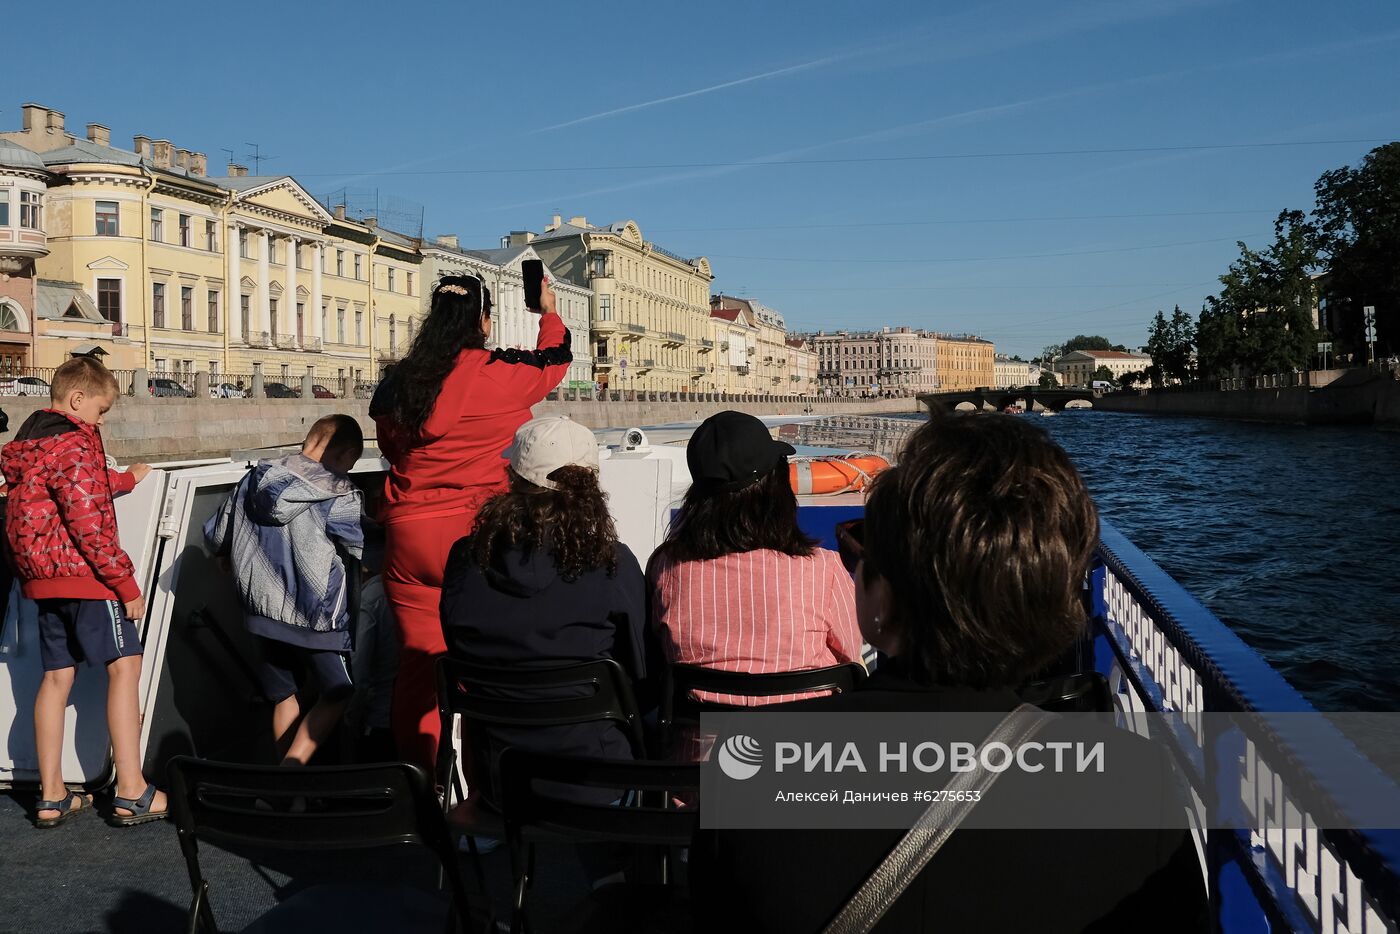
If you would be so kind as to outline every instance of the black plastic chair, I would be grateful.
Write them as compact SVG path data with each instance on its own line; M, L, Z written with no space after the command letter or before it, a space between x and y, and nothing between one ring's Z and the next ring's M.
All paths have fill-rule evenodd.
M627 674L616 660L602 659L538 668L488 666L464 662L443 655L436 664L441 730L436 774L443 792L443 810L452 829L465 835L478 880L485 888L485 875L475 841L475 836L503 837L505 830L501 814L483 801L481 795L457 782L460 764L452 737L455 719L460 714L464 724L464 746L471 758L476 785L490 780L491 760L489 751L478 747L476 727L483 725L532 728L609 721L617 722L627 735L635 758L646 758L642 724Z
M685 665L674 665L666 667L659 722L663 753L671 747L676 722L696 723L701 712L708 710L727 710L744 709L735 706L695 700L691 695L695 691L757 698L825 691L833 693L845 693L854 690L868 676L865 667L855 662L825 668L761 674L725 671Z
M180 755L169 762L170 803L193 892L188 918L188 933L217 930L209 899L209 885L199 866L198 842L202 840L224 847L266 850L329 852L417 844L431 851L440 864L451 901L445 906L434 892L424 909L449 932L466 932L476 925L471 903L458 870L456 854L427 775L409 763L292 768L220 763ZM299 910L297 905L329 904L366 922L376 910L404 910L404 887L387 891L394 904L387 905L386 890L370 887L314 886L279 904L253 926L261 931L303 929L307 915L325 917L322 909Z
M535 842L559 840L577 843L615 843L641 847L660 847L669 857L669 848L689 846L699 823L700 764L589 758L533 752L516 747L506 749L501 755L502 802L515 881L515 912L511 931L527 930L526 896L533 871ZM600 930L641 931L645 921L662 925L658 930L677 930L668 914L686 906L677 902L678 893L669 885L669 858L663 860L662 885L625 883L596 890L589 903ZM622 790L625 803L605 804L585 803L566 796L568 788ZM587 930L586 910L574 918ZM677 805L677 795L690 804Z

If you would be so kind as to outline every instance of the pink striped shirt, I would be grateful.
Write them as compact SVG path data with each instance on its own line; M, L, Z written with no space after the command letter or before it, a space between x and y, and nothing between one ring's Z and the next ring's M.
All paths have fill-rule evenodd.
M653 582L654 615L669 662L729 671L768 673L820 668L861 660L861 639L854 610L854 584L835 552L819 548L810 558L793 557L772 550L757 550L704 561L672 563L658 556L650 569ZM759 699L696 692L699 700L751 706L789 701L821 694L782 695Z

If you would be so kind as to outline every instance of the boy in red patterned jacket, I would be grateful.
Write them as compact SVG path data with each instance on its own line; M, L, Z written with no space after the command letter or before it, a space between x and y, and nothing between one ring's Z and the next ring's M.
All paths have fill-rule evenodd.
M95 358L75 357L56 369L51 386L51 408L34 412L0 453L0 463L9 491L5 530L24 595L37 602L44 673L35 704L36 743L42 787L34 821L37 827L52 827L92 805L89 797L67 790L61 769L65 712L78 661L105 665L108 676L107 715L117 781L111 824L123 827L166 817L165 795L146 783L140 765L138 688L142 649L133 620L143 617L145 606L131 560L118 542L113 496L128 492L151 471L140 463L123 472L108 469L99 430L119 390L112 374Z

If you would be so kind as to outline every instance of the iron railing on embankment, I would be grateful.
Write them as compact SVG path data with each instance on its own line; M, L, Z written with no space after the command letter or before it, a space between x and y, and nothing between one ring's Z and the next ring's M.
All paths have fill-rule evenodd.
M1400 379L1400 368L1387 362L1378 362L1345 370L1313 371L1297 370L1272 373L1175 383L1143 390L1128 390L1128 392L1171 393L1212 392L1297 388L1322 388L1336 381L1340 375L1355 373Z

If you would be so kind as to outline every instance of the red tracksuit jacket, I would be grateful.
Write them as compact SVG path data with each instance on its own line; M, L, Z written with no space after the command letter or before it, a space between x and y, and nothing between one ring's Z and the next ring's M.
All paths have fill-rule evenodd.
M131 491L135 484L130 473L108 470L98 428L56 410L39 410L27 419L13 440L0 448L0 465L9 489L5 530L24 595L30 598L115 599L127 604L141 595L131 560L119 544L113 496Z
M392 375L382 383L370 405L370 414L376 419L379 448L390 463L385 496L385 518L438 515L471 510L507 487L506 462L501 456L512 442L515 431L531 417L531 407L542 400L563 379L572 360L568 331L557 313L542 314L536 349L463 350L444 384L419 437L410 439L389 413L394 387Z

